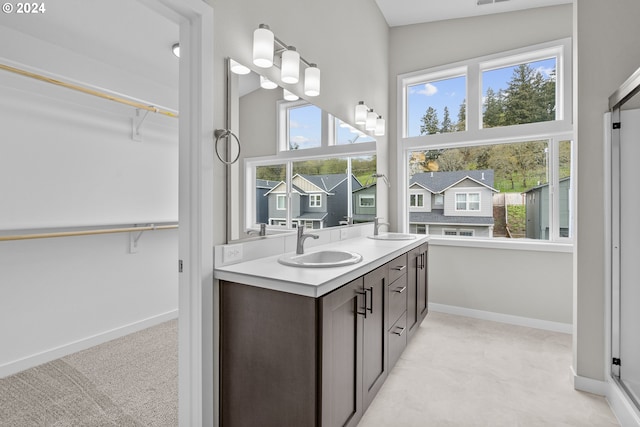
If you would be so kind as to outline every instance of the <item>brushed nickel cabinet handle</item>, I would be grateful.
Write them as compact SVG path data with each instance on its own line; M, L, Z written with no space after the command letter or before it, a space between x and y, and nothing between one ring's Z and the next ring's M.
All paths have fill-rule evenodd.
M392 267L393 270L399 271L403 271L406 267L406 265L404 265L400 266Z
M402 336L406 328L402 328L398 327L400 329L399 333L398 331L393 331L393 334L395 334L399 336Z
M400 293L400 294L404 292L407 288L407 286L405 286L399 289L395 289L394 292Z

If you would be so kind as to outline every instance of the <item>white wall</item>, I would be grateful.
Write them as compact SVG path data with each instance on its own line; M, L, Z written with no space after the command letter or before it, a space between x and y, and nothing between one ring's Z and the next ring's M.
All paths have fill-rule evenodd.
M14 75L2 70L0 74L0 109L3 142L0 146L0 178L3 196L0 202L0 235L24 234L34 231L60 231L72 226L127 224L177 220L178 147L176 119L151 117L142 126L143 142L131 140L131 122L135 109ZM137 254L129 254L129 233L104 235L0 242L0 377L177 316L177 283L178 234L176 230L146 231L139 239ZM117 63L103 63L73 52L61 46L0 26L0 38L12 41L2 48L3 61L10 60L73 80L84 82L170 107L177 103L177 89L154 82L144 67L136 75L119 68Z
M640 49L638 49L640 4L637 0L620 0L612 2L603 2L592 0L576 1L575 26L576 60L574 83L577 106L575 115L577 126L578 155L577 210L577 230L578 236L576 250L574 284L576 295L576 328L574 336L574 368L578 376L599 380L605 380L605 351L607 347L605 325L605 296L604 197L609 190L604 188L603 165L604 142L603 114L608 111L608 98L640 65Z
M510 316L527 319L526 324L536 327L553 327L566 332L571 329L572 317L572 252L540 252L531 250L495 249L474 247L444 246L433 241L429 246L429 292L430 302L434 304L492 313L503 315L504 321L513 321Z

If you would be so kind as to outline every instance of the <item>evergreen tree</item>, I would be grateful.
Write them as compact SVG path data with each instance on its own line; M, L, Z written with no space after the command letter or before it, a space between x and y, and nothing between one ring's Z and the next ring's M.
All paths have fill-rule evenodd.
M457 132L458 131L465 131L466 129L466 98L460 105L459 111L458 114L458 120L455 126Z
M453 132L454 128L452 123L450 117L449 111L447 106L445 106L444 109L444 115L442 123L440 130L441 133L449 132Z
M487 90L484 103L483 126L485 128L504 126L505 121L504 104L504 93L500 90L497 95L494 90L490 86Z
M439 123L437 115L437 111L433 107L429 106L425 114L421 119L422 123L420 127L420 131L421 135L429 134L435 134L439 132Z

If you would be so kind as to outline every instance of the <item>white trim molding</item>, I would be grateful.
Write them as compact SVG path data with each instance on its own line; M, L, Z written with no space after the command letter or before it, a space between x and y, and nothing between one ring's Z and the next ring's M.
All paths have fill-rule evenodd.
M573 330L573 325L557 322L498 313L479 310L456 306L447 305L435 303L428 303L429 310L437 312L479 319L532 328L562 333L571 334Z

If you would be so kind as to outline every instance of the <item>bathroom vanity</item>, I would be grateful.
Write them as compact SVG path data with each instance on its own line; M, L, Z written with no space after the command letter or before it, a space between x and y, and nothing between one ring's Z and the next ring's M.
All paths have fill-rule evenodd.
M220 279L220 403L221 423L223 427L248 426L355 426L362 416L427 313L428 290L427 281L427 243L425 239L382 241L361 237L323 246L362 253L363 261L354 265L335 268L304 268L284 266L277 263L277 257L268 257L216 269L216 277Z

